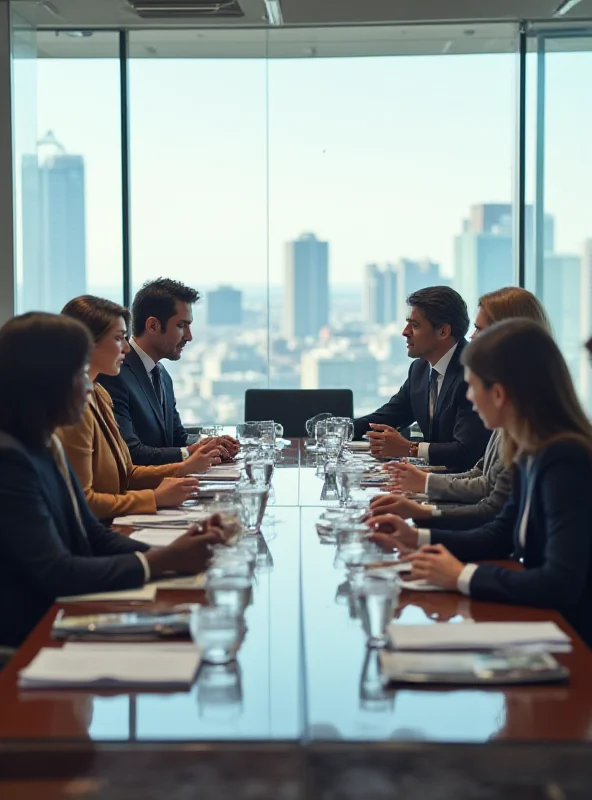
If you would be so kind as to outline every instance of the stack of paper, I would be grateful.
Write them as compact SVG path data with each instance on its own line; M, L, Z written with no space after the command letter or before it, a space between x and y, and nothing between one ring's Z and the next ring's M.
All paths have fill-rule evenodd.
M200 473L196 473L192 476L198 478L202 482L212 481L216 482L231 481L238 481L240 478L240 469L235 466L221 465L216 465L209 468L206 472Z
M522 623L518 622L490 623L476 623L464 622L455 624L411 625L391 623L389 630L392 647L398 650L481 650L534 649L555 652L565 652L571 649L570 637L553 622Z
M155 600L157 589L156 583L152 584L147 584L142 587L135 589L116 591L67 596L57 598L56 602L64 604L69 603L94 602L104 602L108 601L119 602L151 602Z
M154 514L141 514L118 517L113 520L114 525L139 527L140 526L155 528L180 527L185 529L195 522L200 522L207 518L212 514L200 506L199 508L193 508L173 509L165 511L158 511Z
M153 643L67 643L61 648L43 648L29 665L19 672L18 685L23 688L79 688L83 687L112 688L129 688L188 689L193 682L199 666L200 654L193 643Z
M352 441L347 444L348 449L354 452L365 452L369 451L370 447L369 441Z

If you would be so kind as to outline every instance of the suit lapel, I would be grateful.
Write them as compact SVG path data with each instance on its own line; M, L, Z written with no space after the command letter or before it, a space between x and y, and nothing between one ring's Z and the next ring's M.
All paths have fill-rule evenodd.
M422 374L418 376L417 382L412 382L415 384L411 390L412 394L412 408L414 409L416 420L425 438L429 441L429 431L430 427L429 410L429 363L423 362L414 368L414 371L422 370Z
M116 462L120 481L120 486L124 492L127 491L128 481L127 468L127 464L119 443L109 425L107 420L98 406L101 401L95 394L94 401L90 405L93 415L103 434Z
M458 344L446 371L442 385L437 399L436 408L434 415L434 421L435 421L445 401L447 395L452 387L458 379L459 369L462 369L460 362L460 355L464 347L462 339Z
M126 357L123 368L127 367L131 369L138 381L154 413L166 436L166 423L163 413L163 409L157 399L152 382L140 358L132 347Z

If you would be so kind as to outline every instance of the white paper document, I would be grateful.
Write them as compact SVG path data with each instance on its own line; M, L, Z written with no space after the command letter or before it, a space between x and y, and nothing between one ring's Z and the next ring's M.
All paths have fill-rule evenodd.
M154 514L141 514L117 517L113 521L113 525L140 527L162 528L179 527L185 529L189 527L193 522L200 522L207 518L211 514L206 509L199 507L195 507L190 509L170 509L176 513L163 514L159 510Z
M55 601L58 603L100 602L122 601L151 602L155 600L157 588L156 583L151 583L139 588L126 590L96 593L80 595L60 597Z
M413 591L449 591L431 583L425 579L416 579L414 580L405 580L401 581L401 588Z
M235 466L221 465L215 465L210 467L207 471L200 473L195 473L191 476L198 478L200 482L209 481L238 481L240 478L240 468Z
M19 672L18 684L22 688L39 688L56 687L71 688L90 687L113 688L139 688L152 687L157 688L186 689L191 685L196 675L200 660L199 652L193 643L68 643L60 648L43 648L28 666Z
M175 527L143 528L134 532L130 535L130 539L143 542L153 547L163 547L167 546L185 533L185 527Z
M553 622L522 623L518 622L488 623L474 623L465 622L454 624L408 625L391 623L389 631L392 646L398 650L493 650L523 648L535 649L539 648L554 652L564 652L570 648L570 637Z

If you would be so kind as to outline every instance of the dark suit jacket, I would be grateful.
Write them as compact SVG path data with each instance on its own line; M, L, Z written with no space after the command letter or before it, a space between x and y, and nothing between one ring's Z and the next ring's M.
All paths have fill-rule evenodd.
M525 464L519 464L515 470L513 490L510 498L497 518L483 527L469 531L432 531L432 542L442 544L461 560L467 562L504 559L513 554L523 559L525 571L515 571L489 564L480 565L471 579L470 595L478 599L555 609L561 612L587 642L592 646L592 492L592 458L582 444L572 440L563 440L554 443L536 455L529 478L532 485L532 496L524 549L519 543L519 529L526 498L527 481Z
M430 363L423 359L417 359L412 362L407 379L397 394L372 414L354 420L354 438L359 438L370 429L370 423L386 424L398 429L408 427L417 421L426 442L430 443L429 452L430 464L443 465L458 471L470 469L483 455L491 432L486 430L466 397L467 386L464 380L464 370L459 358L467 342L463 338L459 343L446 372L438 397L434 418L430 427L429 404Z
M0 646L18 646L54 602L56 597L139 587L144 584L144 569L134 552L147 550L148 546L115 533L99 523L89 510L83 493L72 470L71 477L77 497L86 536L80 531L67 487L48 450L31 451L7 434L0 432Z
M119 375L115 376L98 375L98 382L106 388L112 398L114 414L122 434L128 446L133 463L137 465L158 465L182 461L181 448L187 444L188 435L183 426L176 408L173 384L170 376L161 365L161 374L164 397L164 412L156 396L151 379L133 347L127 354Z

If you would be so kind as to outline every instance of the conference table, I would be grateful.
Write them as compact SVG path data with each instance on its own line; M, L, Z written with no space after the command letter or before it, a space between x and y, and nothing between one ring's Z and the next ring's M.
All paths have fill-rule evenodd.
M17 687L17 673L42 647L55 646L49 635L58 605L47 613L0 675L0 798L24 798L210 797L255 798L445 798L589 798L592 784L592 653L556 612L473 601L456 593L402 591L396 616L400 623L449 625L464 621L556 621L573 638L573 651L556 657L571 671L569 683L544 686L383 688L376 651L367 648L361 624L347 590L344 569L335 564L335 546L322 543L314 526L324 506L336 504L334 488L298 439L282 453L274 478L274 501L269 506L259 543L253 601L245 613L248 631L235 663L222 667L202 664L193 688L186 692L82 690L25 691ZM188 602L206 602L202 591L159 591L156 603L167 606ZM69 605L69 613L130 609L130 604L113 603Z

